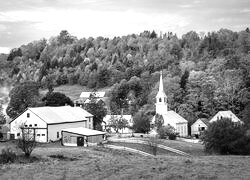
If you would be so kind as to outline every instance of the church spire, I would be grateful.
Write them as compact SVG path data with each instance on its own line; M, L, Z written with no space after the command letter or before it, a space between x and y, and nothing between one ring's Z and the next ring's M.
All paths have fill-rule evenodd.
M164 114L167 110L168 112L167 103L167 97L164 91L163 83L162 72L161 70L160 74L159 89L159 90L156 96L156 113L159 114Z
M163 84L162 75L162 70L160 73L160 77L159 88L159 92L164 92Z

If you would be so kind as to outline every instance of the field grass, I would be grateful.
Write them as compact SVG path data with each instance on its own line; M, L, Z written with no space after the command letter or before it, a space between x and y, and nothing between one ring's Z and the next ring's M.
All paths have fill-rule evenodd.
M198 156L202 156L207 155L204 151L204 146L202 144L198 143L191 143L182 141L172 140L160 140L160 144L182 151L191 155Z
M60 85L62 86L54 87L54 92L59 92L64 94L69 97L73 101L79 99L81 92L85 91L88 92L92 92L94 89L87 88L86 86L76 85ZM96 90L99 91L103 91L107 93L110 89L110 87L105 87L107 88L103 88ZM40 91L42 92L40 93L45 95L48 91L47 89Z
M140 155L117 150L113 150L102 147L90 147L86 148L74 147L63 147L58 144L49 145L38 146L32 154L42 160L38 162L36 161L32 163L17 163L0 165L0 180L11 179L23 179L27 180L32 179L47 179L45 180L55 179L115 179L113 180L122 179L126 180L133 179L200 179L246 179L246 180L250 179L250 156L197 156L190 158L181 156L165 155L156 156L156 158L146 157ZM1 146L5 144L0 144Z
M116 142L109 142L109 144L114 145L127 147L142 151L150 154L153 154L152 147L151 147L148 145L144 144L132 143ZM157 150L156 155L174 155L175 157L176 153L171 152L164 149L158 147Z

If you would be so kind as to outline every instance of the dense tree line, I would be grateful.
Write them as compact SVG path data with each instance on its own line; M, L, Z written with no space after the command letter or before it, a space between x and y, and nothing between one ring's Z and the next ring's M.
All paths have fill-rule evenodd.
M15 83L30 80L39 82L42 87L57 86L64 84L78 84L92 88L111 87L110 98L111 98L110 107L111 112L118 113L123 109L125 113L130 113L134 114L143 112L144 106L153 105L155 102L155 96L158 89L159 71L163 70L165 92L168 96L169 108L176 111L187 119L191 125L198 117L210 117L220 110L231 110L237 115L245 121L249 123L249 114L250 100L249 96L250 60L250 33L248 29L238 32L234 32L227 29L221 29L218 31L209 33L204 35L191 31L185 34L180 38L170 32L159 36L155 32L145 31L138 35L134 34L120 37L115 37L111 39L102 37L77 39L64 30L59 35L48 40L43 39L29 43L18 48L13 49L7 57L1 57L0 63L1 63L0 69L2 76L2 80Z

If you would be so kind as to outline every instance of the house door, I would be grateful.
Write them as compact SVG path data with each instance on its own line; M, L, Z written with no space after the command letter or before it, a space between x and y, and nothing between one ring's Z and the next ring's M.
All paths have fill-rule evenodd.
M77 137L77 146L84 146L84 137Z

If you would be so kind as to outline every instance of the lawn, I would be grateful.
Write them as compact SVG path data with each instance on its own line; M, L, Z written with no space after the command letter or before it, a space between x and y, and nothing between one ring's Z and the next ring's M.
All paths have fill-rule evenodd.
M48 180L53 179L106 179L113 180L122 179L126 180L131 179L200 179L250 179L250 156L197 156L190 158L181 156L167 155L162 155L155 157L145 157L140 155L117 150L113 150L102 147L90 147L86 148L74 147L63 147L58 144L49 145L51 144L41 146L35 149L32 155L37 157L41 160L30 163L17 163L0 165L0 180L11 179L44 179ZM5 144L0 144L1 146Z

